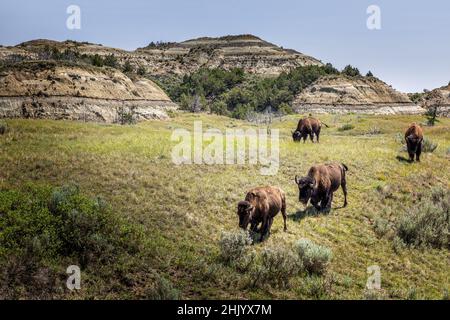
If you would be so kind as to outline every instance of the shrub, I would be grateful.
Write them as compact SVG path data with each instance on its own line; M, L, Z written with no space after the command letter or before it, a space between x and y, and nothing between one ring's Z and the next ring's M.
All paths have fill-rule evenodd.
M139 68L137 70L137 74L141 76L144 76L146 73L146 68L143 66L139 66Z
M338 131L346 131L354 129L354 125L350 124L346 124L338 128Z
M128 108L122 107L118 109L118 123L122 125L131 125L136 123L136 114L134 108Z
M104 63L104 61L102 57L100 55L96 54L92 56L90 56L90 61L92 65L99 67L103 67Z
M317 274L321 274L325 272L332 257L332 250L325 246L318 245L314 243L308 239L302 239L297 242L296 247L297 252L302 262L303 267L307 272Z
M433 105L429 107L428 108L424 114L427 119L427 120L426 124L429 126L433 126L438 122L437 115L438 115L439 107L438 105Z
M221 258L227 263L231 264L241 258L244 254L248 245L252 244L252 240L248 232L241 230L237 232L223 232L219 241L220 253Z
M79 265L86 273L93 269L99 275L98 280L108 276L97 272L104 266L119 266L119 261L125 256L132 256L140 251L141 235L134 227L119 219L101 199L83 196L77 187L71 186L59 188L28 186L20 190L0 190L0 271L0 297L7 287L8 296L16 297L39 297L43 294L53 295L56 291L58 276L56 270L65 270L69 264Z
M165 278L157 274L156 274L153 286L147 291L146 298L153 300L179 300L181 295L179 291L175 288L173 286L171 282Z
M382 133L381 129L379 127L373 126L375 127L371 127L368 131L367 134L370 135L377 135Z
M406 142L405 141L404 136L403 134L398 132L398 134L397 132L394 138L396 143L401 144L406 146Z
M376 234L380 237L382 237L389 233L392 229L392 224L387 220L383 218L379 217L377 217L374 221L373 227Z
M310 277L306 277L303 282L303 287L302 291L306 294L308 298L317 299L315 300L324 299L329 299L329 294L331 283L326 279L322 277L314 275Z
M116 58L114 54L106 55L103 61L103 63L106 67L107 66L114 68L117 68L118 64L117 58Z
M347 65L342 71L343 74L349 76L349 77L353 77L360 76L361 75L359 69L350 65Z
M1 135L5 134L8 130L8 127L6 123L4 122L0 122L0 135Z
M130 62L128 61L126 61L123 66L123 72L126 73L130 73L134 71L134 69Z
M301 262L296 254L290 249L272 247L274 248L264 248L261 253L260 260L260 264L252 270L251 276L253 285L260 285L269 284L281 287L285 287L288 286L290 278L298 274L301 269Z
M444 247L449 248L450 240L450 191L437 188L432 190L431 194L422 199L419 204L412 208L397 220L397 235L406 245L441 248Z
M422 151L424 152L431 153L435 151L437 149L438 145L429 139L428 138L424 138L423 140Z

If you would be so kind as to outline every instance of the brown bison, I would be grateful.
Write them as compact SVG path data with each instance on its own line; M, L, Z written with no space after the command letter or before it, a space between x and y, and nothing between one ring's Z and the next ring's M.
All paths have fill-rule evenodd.
M239 226L245 230L246 230L249 224L251 225L250 230L252 231L261 233L261 239L264 239L270 232L274 217L281 211L284 221L284 231L287 231L286 222L286 203L285 194L283 190L277 187L266 186L268 187L260 187L254 188L248 191L245 198L245 201L239 201L238 206L237 213L239 217ZM257 228L260 223L262 224L259 230Z
M303 139L304 144L308 135L309 135L312 142L314 142L313 137L314 134L316 137L316 141L319 142L319 138L321 129L321 125L323 124L327 127L328 127L325 123L321 123L321 121L317 119L311 117L307 117L307 118L300 119L298 123L297 128L293 133L293 140L296 141L301 141L302 137Z
M341 186L343 190L345 200L344 201L344 207L347 206L346 172L348 169L345 164L331 163L333 164L315 165L309 169L307 176L299 178L295 175L295 182L297 183L299 190L299 201L306 205L310 199L312 205L318 210L330 210L334 192Z
M409 159L412 163L414 160L414 154L416 157L416 161L420 162L420 156L422 151L423 135L423 131L421 127L415 123L414 123L410 125L405 134L405 139L407 146L407 150L409 155Z

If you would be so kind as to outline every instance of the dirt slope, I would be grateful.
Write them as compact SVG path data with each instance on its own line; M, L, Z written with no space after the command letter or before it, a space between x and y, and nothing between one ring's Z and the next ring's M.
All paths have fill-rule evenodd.
M32 117L45 118L89 120L112 122L117 120L118 112L134 112L137 120L153 118L167 118L166 109L176 107L165 93L150 80L142 78L131 79L120 71L109 68L99 68L59 62L23 62L3 69L0 74L0 117Z
M318 113L339 113L356 112L382 114L409 113L420 113L424 110L412 102L406 94L397 91L382 81L374 77L348 77L341 75L334 75L321 78L297 96L294 102L294 108L299 111L308 111Z

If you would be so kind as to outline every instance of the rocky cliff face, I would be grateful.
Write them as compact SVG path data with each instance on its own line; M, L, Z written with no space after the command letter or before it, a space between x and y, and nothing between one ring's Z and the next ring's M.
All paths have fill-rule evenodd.
M323 113L350 113L348 112L375 114L410 114L423 113L423 109L412 102L406 94L398 92L385 83L374 77L348 77L341 75L334 75L321 78L303 91L294 101L293 106L296 111L300 112Z
M125 114L131 116L136 120L156 118L160 119L167 118L167 110L176 108L167 95L150 80L138 77L131 79L118 70L110 68L98 68L67 63L44 61L32 61L15 64L0 70L0 117L17 117L63 119L94 121L115 122Z
M150 46L136 50L135 54L139 55L143 59L150 62L152 72L157 73L173 73L183 74L190 73L202 67L230 69L233 68L242 68L247 72L268 75L277 75L284 71L287 71L298 66L313 65L322 65L322 62L314 58L292 50L286 50L252 35L243 35L239 36L230 36L218 38L202 38L190 40L179 43L174 43L164 46Z
M293 50L287 50L251 35L241 35L239 36L229 36L218 38L202 38L190 40L179 43L155 44L132 51L128 51L95 44L70 41L60 42L48 40L35 40L26 42L14 47L6 47L0 48L0 60L24 58L29 59L38 59L44 50L57 50L61 52L67 49L74 51L80 54L93 55L97 54L103 57L113 54L122 65L127 61L136 68L144 67L148 73L156 76L169 74L182 75L193 72L202 67L213 68L220 67L225 69L242 68L247 72L268 75L276 75L282 72L298 66L309 65L322 65L321 61Z
M445 86L435 89L430 92L426 93L421 101L422 107L427 108L438 103L439 107L437 111L438 115L448 117L450 117L450 84Z

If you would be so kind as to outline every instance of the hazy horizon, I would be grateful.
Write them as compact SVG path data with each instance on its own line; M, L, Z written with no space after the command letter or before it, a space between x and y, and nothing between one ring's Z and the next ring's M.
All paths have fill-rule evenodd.
M359 0L348 0L337 3L321 0L312 3L304 1L285 0L276 2L255 0L218 2L203 0L182 1L172 0L156 0L150 1L136 0L109 2L104 0L90 1L45 0L38 3L21 0L5 0L0 5L0 45L16 45L25 41L39 39L88 41L106 46L130 50L145 46L152 41L165 41L178 42L194 38L244 34L252 34L266 41L315 57L325 63L329 62L341 70L347 63L359 68L363 75L370 70L377 77L403 92L417 92L447 85L450 80L450 45L449 41L450 29L450 3L443 0L435 0L425 4L418 1L397 1L393 3L386 0L373 1ZM81 10L81 30L69 30L66 26L67 15L66 10L69 5L78 5ZM369 15L366 11L369 5L377 5L381 11L381 30L369 30L365 24Z

